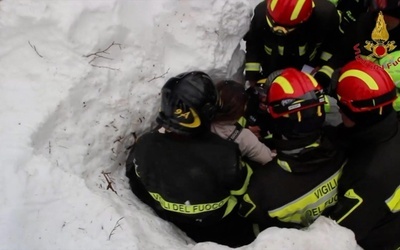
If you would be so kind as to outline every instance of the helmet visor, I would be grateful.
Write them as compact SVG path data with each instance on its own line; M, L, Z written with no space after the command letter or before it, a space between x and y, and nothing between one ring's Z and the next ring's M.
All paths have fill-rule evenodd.
M325 100L323 90L315 90L306 93L298 98L288 99L272 102L269 104L271 113L274 117L284 116L283 115L311 107L325 104Z

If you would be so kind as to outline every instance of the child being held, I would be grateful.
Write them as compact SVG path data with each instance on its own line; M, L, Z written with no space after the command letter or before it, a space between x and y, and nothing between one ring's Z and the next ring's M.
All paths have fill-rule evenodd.
M211 131L216 134L225 139L230 140L238 144L242 155L252 161L257 162L263 165L272 160L276 154L274 153L253 134L249 129L245 128L238 123L238 120L244 115L248 98L243 85L237 82L231 80L227 80L217 83L217 88L219 92L222 104L221 108L217 113L211 125Z

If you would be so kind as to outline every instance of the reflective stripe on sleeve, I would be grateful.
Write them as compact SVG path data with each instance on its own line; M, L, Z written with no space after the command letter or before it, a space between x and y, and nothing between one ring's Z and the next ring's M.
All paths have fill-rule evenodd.
M264 51L269 55L271 55L272 51L273 50L265 45L264 46Z
M324 110L327 114L328 113L331 111L330 106L331 108L331 104L329 98L326 96L324 96L325 102L324 106Z
M241 160L241 164L245 164L244 165L247 169L247 175L245 180L241 188L237 190L232 190L229 192L233 195L243 195L247 190L247 189L249 182L251 176L253 172L249 165L246 163L242 161Z
M320 70L317 72L321 72L325 74L330 78L331 78L334 71L334 69L326 65L325 65L323 66L322 66Z
M248 71L254 71L259 72L261 68L261 67L260 63L253 62L249 62L245 64L245 70Z
M395 191L392 196L385 201L391 212L396 213L396 212L400 212L400 187L399 185Z
M320 58L324 61L328 61L332 56L332 54L324 51L323 53L322 51Z
M245 194L243 197L243 201L247 203L247 206L245 207L249 207L249 208L246 214L244 214L244 217L246 217L253 212L256 207L255 203L253 202L248 194Z
M340 218L337 221L337 223L339 223L341 222L347 217L358 207L362 204L363 200L358 194L357 195L353 189L351 189L347 191L344 196L349 199L356 201L356 202L350 210Z

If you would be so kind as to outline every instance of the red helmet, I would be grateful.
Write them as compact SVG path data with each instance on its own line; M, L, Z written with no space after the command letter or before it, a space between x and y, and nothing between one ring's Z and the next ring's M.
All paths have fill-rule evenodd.
M271 18L274 22L280 25L288 27L295 26L307 20L310 16L312 12L314 4L312 0L267 0L267 16Z
M273 118L283 117L283 116L313 107L324 105L325 101L322 88L312 76L306 73L300 71L294 68L288 68L283 70L281 74L274 79L268 91L267 101L268 103L268 110ZM321 109L317 109L322 113Z
M336 91L340 105L345 105L351 112L361 112L370 111L392 103L396 98L396 89L393 80L387 72L380 67L366 61L364 63L358 60L354 60L345 65L341 70Z

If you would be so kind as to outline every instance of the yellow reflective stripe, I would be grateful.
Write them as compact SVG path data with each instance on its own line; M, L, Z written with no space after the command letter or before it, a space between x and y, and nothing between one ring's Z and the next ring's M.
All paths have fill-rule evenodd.
M298 122L301 122L302 120L301 112L299 110L297 113Z
M322 51L320 58L325 61L328 61L332 56L333 55L329 53L324 51L323 53Z
M391 212L396 213L396 212L400 212L400 187L399 185L395 191L392 196L385 201L387 205L391 211Z
M317 48L314 48L314 49L310 55L309 57L310 61L313 60L317 52Z
M266 20L270 28L271 27L272 29L273 25L269 17L268 16L267 14L266 16Z
M315 142L305 147L306 148L313 148L318 147L321 145L317 142Z
M338 3L339 0L328 0L331 2L337 7Z
M242 116L242 117L239 118L237 122L243 127L245 127L245 126L247 122L246 118Z
M329 98L326 96L324 96L325 101L324 108L325 112L328 113L332 110L330 110L331 104Z
M268 47L265 45L264 44L264 49L267 54L270 55L271 55L272 49Z
M271 139L273 136L273 134L269 134L264 137L266 139Z
M283 55L284 53L284 46L278 46L278 51L280 55Z
M267 78L263 78L259 80L258 79L257 84L265 84L267 82Z
M317 72L321 72L325 74L329 77L331 78L334 71L334 69L326 65L322 66L321 69Z
M259 72L261 67L260 63L250 62L249 62L245 64L245 70L248 71L255 71Z
M303 56L306 52L306 46L305 45L303 46L299 46L299 56Z
M399 95L398 95L396 100L393 102L393 106L396 112L399 112L400 110L400 99Z
M243 216L246 217L253 212L256 207L255 203L252 201L248 194L246 194L243 196L243 200L248 203L251 204L252 208Z
M321 106L318 106L317 109L317 116L320 117L323 115L321 111ZM325 105L325 104L324 103L324 105Z
M285 77L281 76L277 76L279 77L275 78L274 83L276 83L280 85L283 90L286 94L293 94L294 92L294 90L292 86L288 80Z
M244 164L247 169L247 175L244 183L242 187L238 190L232 190L229 192L233 195L242 195L246 192L249 182L251 176L253 172L249 165L246 163L242 161L241 160L241 164Z
M277 4L278 0L272 0L270 6L271 10L273 11L275 8Z
M358 78L364 82L371 90L378 90L379 88L378 84L376 82L371 76L364 72L360 70L354 69L350 69L352 70L348 70L341 75L339 79L339 82L346 78L347 77L354 77Z
M279 158L277 161L277 164L283 169L288 172L292 172L292 171L289 164L288 163L288 162L280 160Z
M334 205L337 201L337 192L338 180L341 174L342 169L345 163L344 163L340 169L322 183L304 195L293 201L281 207L268 211L270 217L279 219L280 221L287 222L291 222L306 225L310 223L318 217L326 208Z
M237 203L237 201L236 197L232 196L230 196L228 202L225 212L223 216L223 218L229 214L230 214L232 210L233 210Z
M157 193L149 192L153 199L159 202L162 208L168 211L186 214L197 214L212 211L219 209L225 205L231 198L231 196L228 197L220 201L212 203L197 204L193 205L189 204L183 204L170 202L165 200L161 195Z
M310 75L311 74L306 73L305 74L309 79L312 83L314 87L317 87L318 85L318 83L315 78Z
M344 196L347 198L352 199L358 200L358 202L343 216L339 219L338 218L337 223L339 223L341 222L356 209L356 208L360 206L363 201L363 199L358 195L357 195L353 189L351 189L347 191Z
M305 2L305 0L298 0L293 11L291 15L290 20L294 20L297 19L300 12Z
M338 27L340 32L341 32L343 35L344 31L341 26L342 22L343 22L343 18L342 13L340 10L337 10L337 11L339 18L339 27Z

